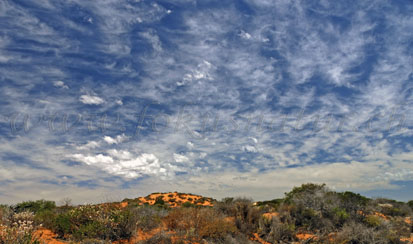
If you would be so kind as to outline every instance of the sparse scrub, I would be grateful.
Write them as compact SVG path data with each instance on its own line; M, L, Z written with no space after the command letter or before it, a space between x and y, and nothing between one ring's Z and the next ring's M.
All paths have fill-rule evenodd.
M152 201L139 205L139 199L124 199L129 204L123 205L118 202L96 205L72 206L68 203L58 207L53 202L44 200L23 202L10 207L4 205L0 206L0 244L37 244L35 232L39 225L51 230L68 243L92 244L103 244L127 240L136 235L138 230L156 234L139 243L147 244L154 243L185 243L244 244L257 243L250 240L257 238L270 243L290 243L300 241L300 243L320 243L361 244L402 243L401 238L409 238L413 231L411 202L405 203L383 198L369 199L356 193L348 192L339 193L328 189L324 184L304 184L285 194L285 198L259 202L253 204L252 200L244 198L225 198L218 202L210 198L195 196L195 201L189 195L180 193L174 194L165 202L166 193L160 196L152 194L146 197ZM206 201L213 203L213 207L198 206ZM168 203L177 203L177 208L170 208ZM308 239L304 240L302 235L309 235ZM177 195L182 198L172 198ZM166 232L165 226L170 232Z
M216 208L222 212L226 215L230 217L234 217L236 226L241 232L250 235L255 232L256 232L262 212L261 212L260 208L253 206L251 199L241 198L236 199L232 198L226 198L221 201L216 203Z
M137 224L136 222L137 227L145 231L147 231L156 228L160 226L162 222L162 218L163 218L167 215L167 211L163 209L156 208L151 206L141 206L143 207L139 207L132 210L137 217Z
M213 209L207 208L180 208L172 210L166 218L166 224L168 228L175 231L188 240L195 241L199 241L203 239L222 240L227 236L227 234L235 233L236 231L235 225L231 222L226 220L223 215L219 213Z
M259 222L259 233L264 240L272 243L276 243L279 241L292 241L296 239L294 235L296 227L290 216L284 216L282 222L279 217L275 217L270 219L266 218L261 218Z
M173 243L170 235L163 233L165 232L160 232L149 239L144 241L140 241L139 244L171 244ZM173 242L176 243L178 242Z
M137 217L135 213L128 209L123 210L108 206L90 205L75 208L65 213L58 215L55 220L54 231L61 237L69 235L73 237L76 240L81 240L87 238L93 238L105 240L114 240L127 239L133 236L136 230Z
M360 223L352 222L347 222L343 227L334 240L338 243L352 243L369 244L373 243L378 244L399 243L398 242L392 242L398 240L391 240L389 237L389 233L385 230L379 230L372 228L370 228Z

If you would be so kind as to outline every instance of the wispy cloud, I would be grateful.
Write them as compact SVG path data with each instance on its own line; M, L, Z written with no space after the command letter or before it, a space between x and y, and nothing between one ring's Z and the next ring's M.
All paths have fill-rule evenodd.
M176 190L194 191L213 196L224 196L231 192L268 199L294 185L309 181L325 182L338 189L371 190L397 188L393 181L406 181L411 177L412 119L413 88L412 83L412 5L385 1L340 3L305 1L285 1L247 0L243 6L233 3L200 4L194 1L125 1L105 0L97 3L74 0L68 1L43 1L24 4L7 1L0 3L3 31L0 35L0 95L4 98L0 104L0 161L0 177L9 183L0 187L1 199L8 192L7 201L11 202L34 196L32 192L43 192L42 197L51 198L65 187L79 203L92 196L129 187L143 191ZM275 190L269 190L275 178ZM164 189L154 189L161 184Z

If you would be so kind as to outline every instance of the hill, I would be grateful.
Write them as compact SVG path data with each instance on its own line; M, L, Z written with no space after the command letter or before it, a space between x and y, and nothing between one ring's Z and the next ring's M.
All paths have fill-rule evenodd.
M170 207L179 207L183 205L189 206L193 205L198 206L213 206L213 203L217 201L212 198L202 196L188 193L169 192L167 193L154 193L150 194L145 197L141 197L134 199L126 199L121 202L124 206L126 202L129 206L129 204L148 205L156 205L154 204L162 205L166 205Z

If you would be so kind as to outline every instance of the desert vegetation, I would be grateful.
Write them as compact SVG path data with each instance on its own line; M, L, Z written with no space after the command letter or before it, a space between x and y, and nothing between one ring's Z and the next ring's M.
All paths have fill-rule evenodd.
M134 199L125 199L121 202L92 205L71 206L69 200L61 206L56 206L55 202L43 200L23 202L12 206L0 205L0 244L37 244L48 243L52 244L71 243L139 243L143 244L158 243L275 243L367 243L413 243L412 233L413 201L403 202L381 198L371 199L352 192L334 192L323 184L305 184L286 192L284 198L258 202L245 198L225 198L219 201L197 195L180 193L155 193L148 196Z

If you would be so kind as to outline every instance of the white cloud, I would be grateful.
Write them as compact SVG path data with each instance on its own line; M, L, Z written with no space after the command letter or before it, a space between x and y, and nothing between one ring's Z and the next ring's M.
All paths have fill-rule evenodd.
M183 155L178 154L174 153L173 155L175 162L182 163L186 163L190 162L189 158Z
M94 149L100 146L101 145L100 142L94 141L90 141L85 144L80 146L77 146L77 149L80 150L85 150Z
M245 145L247 146L243 146L242 149L244 152L251 152L255 153L259 151L258 150L255 146L249 145Z
M114 162L112 158L110 156L106 156L102 154L99 154L95 156L86 156L82 154L74 154L72 157L75 159L85 163L89 165L102 164L110 164Z
M95 155L91 155L75 154L70 157L73 159L98 168L106 172L114 175L118 175L122 176L126 178L135 178L140 177L144 175L154 175L160 177L168 176L173 174L173 171L171 172L172 167L168 164L165 164L166 167L161 166L159 159L153 154L143 153L136 157L132 157L132 153L125 151L109 150L108 152L111 156L100 154Z
M248 33L243 30L242 29L240 34L239 34L241 38L249 40L249 38L250 40L252 36L250 36L252 35Z
M104 103L104 100L101 98L97 96L87 95L82 95L79 99L82 103L87 104L94 105L98 105Z
M54 81L53 84L55 87L63 88L64 89L68 89L69 87L67 85L66 86L64 82L59 80L60 81Z
M122 150L110 149L112 150L108 150L108 154L112 156L113 157L118 158L124 160L128 160L132 159L133 156L132 155L129 151L123 150Z
M118 144L124 141L128 138L125 134L121 134L123 135L119 135L114 138L110 137L111 136L106 136L104 137L104 141L108 143L109 144Z
M189 149L193 149L194 148L194 144L190 141L188 143L187 141L187 146Z
M258 139L253 137L249 137L255 144L258 143Z
M198 64L196 69L195 69L190 73L185 74L182 80L177 82L177 86L181 86L189 84L194 81L201 80L201 79L212 80L213 78L211 74L214 70L214 66L209 62L205 60L202 60L204 61L199 64Z

